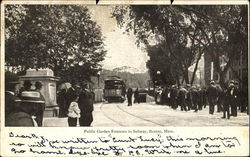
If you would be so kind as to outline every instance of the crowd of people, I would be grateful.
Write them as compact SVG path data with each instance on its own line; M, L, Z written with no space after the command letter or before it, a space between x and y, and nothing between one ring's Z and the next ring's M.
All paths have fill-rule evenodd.
M94 108L93 107L95 95L94 93L87 89L87 85L86 83L83 83L79 84L73 84L71 87L62 89L58 92L57 101L58 104L60 109L59 110L59 117L68 117L68 122L69 126L77 126L77 120L79 120L79 125L82 126L91 126L92 120L93 122L93 117L92 113Z
M197 112L209 106L209 114L214 114L217 105L217 112L223 112L222 118L230 119L230 115L236 117L238 112L245 112L249 115L248 108L248 87L241 89L237 81L230 81L227 87L223 89L221 86L213 81L211 81L209 86L205 88L201 88L199 85L193 86L189 85L176 87L176 85L163 89L161 95L160 103L169 105L175 110L179 107L181 111L188 111L193 110ZM18 79L6 76L5 91L5 126L43 126L43 119L45 108L45 99L41 93L42 85L39 81L35 82L35 89L31 89L32 84L29 80L25 80L21 89L17 89L15 85L19 84ZM68 126L77 126L78 123L81 126L91 126L93 119L93 114L92 116L95 94L87 89L87 84L83 82L79 84L75 83L71 86L66 88L62 88L57 93L57 103L59 106L59 117L68 117ZM138 87L134 92L130 87L125 94L127 94L128 106L132 106L132 98L134 95L134 103L140 103Z
M172 85L171 87L163 89L161 96L161 101L160 103L169 105L174 109L180 107L181 111L187 111L194 110L194 112L197 112L208 106L209 108L209 114L214 114L216 105L217 107L217 112L223 112L222 118L226 118L230 119L230 115L231 116L237 117L237 111L244 112L248 112L248 93L247 88L241 89L240 90L238 82L232 80L224 90L221 86L213 81L211 81L209 86L205 88L201 88L199 85L193 86L189 85L177 87L176 85Z
M140 103L139 94L139 90L137 87L136 89L133 93L133 89L132 88L128 88L127 93L126 92L127 96L128 106L132 106L132 97L134 94L134 103Z
M19 84L18 78L11 76L12 77L6 76L5 89L5 126L28 126L32 127L36 126L41 127L43 126L43 119L45 108L45 99L41 92L42 87L42 83L39 81L35 82L35 89L31 88L32 84L30 80L25 80L21 88L17 88L17 84ZM68 117L68 126L77 126L77 121L79 118L79 126L90 126L93 120L92 112L93 110L94 97L94 93L89 91L86 83L82 83L81 85L75 84L67 89L65 88L59 91L57 97L57 102L59 106L59 117Z
M31 89L32 83L28 80L24 81L23 88L19 89L15 86L20 83L15 78L11 80L7 79L5 86L5 125L8 126L37 126L41 127L43 124L43 115L45 108L45 100L42 94L41 93L42 83L38 81L36 82L35 83L35 89Z

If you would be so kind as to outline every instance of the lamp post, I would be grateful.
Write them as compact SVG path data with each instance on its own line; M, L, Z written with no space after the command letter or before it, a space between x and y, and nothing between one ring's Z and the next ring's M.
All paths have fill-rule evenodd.
M100 87L100 77L101 71L98 71L97 75L98 81L98 90Z
M157 71L157 78L159 84L161 81L160 79L161 71Z

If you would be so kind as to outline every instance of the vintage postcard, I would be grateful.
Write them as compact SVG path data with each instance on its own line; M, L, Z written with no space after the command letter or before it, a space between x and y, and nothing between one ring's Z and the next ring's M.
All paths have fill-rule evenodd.
M9 157L16 156L249 156L249 22L249 2L245 0L238 1L196 0L183 1L179 0L93 0L85 1L81 0L23 1L16 1L4 0L1 4L1 85L1 144L0 155Z

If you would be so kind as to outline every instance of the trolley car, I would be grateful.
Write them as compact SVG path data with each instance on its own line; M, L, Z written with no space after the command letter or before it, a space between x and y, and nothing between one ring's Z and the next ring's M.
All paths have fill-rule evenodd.
M125 93L126 89L124 81L119 77L117 76L109 76L109 78L105 80L104 85L105 83L104 90L104 99L109 102L124 102L125 98Z

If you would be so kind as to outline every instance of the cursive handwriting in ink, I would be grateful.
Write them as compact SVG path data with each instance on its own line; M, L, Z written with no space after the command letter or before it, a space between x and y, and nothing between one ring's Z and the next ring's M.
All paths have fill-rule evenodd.
M108 139L105 137L99 137L99 139L102 143L106 143L110 142L110 139Z
M170 154L172 153L164 149L146 149L145 152L149 153L147 154L153 154L151 155L156 154Z
M113 137L112 140L114 143L127 143L134 142L138 139L135 138L133 138L129 137L128 139L119 139L115 137Z
M148 138L141 136L138 137L141 142L157 142L161 144L163 143L163 140L161 139L152 137Z
M70 149L69 153L67 154L74 154L72 155L76 154L81 155L86 155L90 153L84 152L86 151L82 152L78 151L73 151L73 149Z
M12 148L11 151L12 152L16 153L14 154L21 153L25 153L27 151L23 150L18 150L14 148Z
M66 154L60 151L60 150L55 151L51 151L45 150L47 151L39 150L34 150L31 148L30 147L30 152L36 154L56 154L61 155Z
M61 142L65 144L70 143L81 143L85 144L98 143L98 141L94 140L89 140L85 138L75 138L77 139L65 140L61 140Z
M169 141L176 141L174 142L179 141L184 141L183 138L175 138L171 136L166 136L166 139Z
M214 150L216 151L209 150L206 148L204 148L205 152L209 154L219 154L224 153L224 151L218 150Z
M12 142L12 143L8 145L15 146L19 146L19 147L24 145L26 144L20 143L16 143Z
M192 147L192 145L188 145L184 144L183 145L175 144L177 145L171 143L173 142L170 142L169 144L170 145L165 145L162 147L167 148L188 148Z

